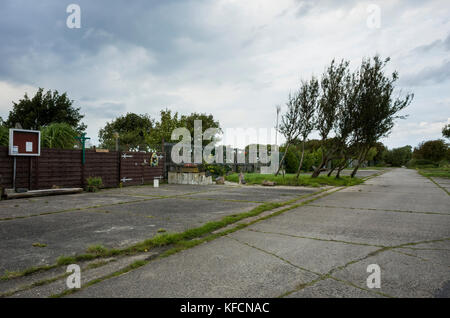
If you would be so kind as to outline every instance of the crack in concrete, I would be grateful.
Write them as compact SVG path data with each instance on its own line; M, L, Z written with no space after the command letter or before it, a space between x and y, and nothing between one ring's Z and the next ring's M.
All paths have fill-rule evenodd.
M328 278L339 280L331 275L334 273L344 269L351 265L358 263L365 260L370 257L374 256L386 251L395 251L395 249L413 245L446 241L450 240L450 238L444 238L440 239L405 243L393 246L380 246L363 243L359 243L342 241L340 243L371 246L380 248L367 254L367 255L351 261L343 265L335 267L325 274L317 273L311 270L293 265L294 266L320 276L319 278L308 283L299 285L295 290L288 291L278 297L284 297L307 287L315 285L318 282ZM312 239L331 242L336 242L338 241L325 239L304 237L300 237L292 235L288 235L279 233L266 232L254 230L250 230L252 231L269 234L276 234L308 239ZM292 263L288 261L273 253L269 252L233 238L235 240L241 243L276 257L290 264ZM367 289L365 289L350 282L348 282L351 286L387 297L394 298L394 296L385 293ZM414 255L407 255L409 256L413 256L422 259ZM421 260L428 261L425 258ZM400 252L402 254L408 254ZM435 263L431 263L436 265Z
M420 214L435 215L441 215L450 216L450 213L437 212L417 211L404 210L388 209L367 208L355 207L346 207L338 206L322 205L309 204L306 206L315 207L329 208L338 209L361 210L377 211L384 212L406 213Z
M380 248L387 247L389 246L382 245L378 245L366 243L358 242L354 242L339 240L330 239L326 239L314 237L302 236L283 233L275 232L264 231L253 229L247 229L247 231L257 232L267 234L272 234L291 237L305 239L328 242L339 243L354 245L368 246L373 247L378 247Z
M311 270L297 265L282 257L276 254L252 245L246 242L243 242L237 239L232 237L227 236L225 237L235 241L241 244L255 249L259 251L272 256L280 260L289 265L301 270L308 272L319 277L306 283L299 284L295 289L282 294L276 298L282 298L287 296L304 288L312 286L319 282L329 278L340 282L350 286L386 297L395 298L385 293L375 291L363 288L352 283L347 281L336 278L331 275L335 270L340 270L352 264L369 257L368 255L363 258L355 260L357 261L352 261L344 265L333 268L331 270L324 274L317 272Z
M103 204L81 208L75 208L49 212L45 212L34 214L29 215L0 218L0 222L11 221L21 219L25 219L33 217L44 216L63 213L83 211L92 212L86 210L99 208L106 207L144 202L152 200L163 199L178 198L189 195L207 193L222 190L220 189L211 190L181 194L174 195L170 196L144 195L127 195L130 197L149 197L144 199L129 201L120 202L107 204ZM128 196L122 194L121 196Z

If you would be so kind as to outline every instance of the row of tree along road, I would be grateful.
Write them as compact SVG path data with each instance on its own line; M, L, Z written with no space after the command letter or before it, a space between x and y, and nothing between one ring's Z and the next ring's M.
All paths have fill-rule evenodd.
M384 74L389 58L383 60L378 55L371 58L364 58L358 69L351 71L349 67L349 62L344 60L331 62L320 78L313 77L307 81L302 81L299 89L288 97L286 112L282 116L282 120L278 130L286 139L283 157L280 161L284 162L289 149L292 145L300 143L302 148L300 160L297 171L298 178L304 161L304 146L309 136L314 130L320 134L321 158L320 163L316 166L311 177L316 178L333 159L337 163L334 167L337 172L335 177L339 178L341 172L350 162L354 161L354 168L350 177L354 177L361 163L366 160L371 148L375 146L380 138L387 137L393 128L395 119L405 118L405 116L399 116L399 112L410 104L413 98L411 93L402 96L395 91L395 84L398 79L398 73L394 72L389 75ZM281 164L276 174L280 173Z

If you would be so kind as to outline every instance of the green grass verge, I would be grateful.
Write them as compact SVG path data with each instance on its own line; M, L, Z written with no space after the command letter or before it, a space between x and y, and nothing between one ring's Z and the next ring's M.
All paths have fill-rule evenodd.
M419 168L418 170L420 174L426 177L433 177L446 178L450 178L450 168L448 167L442 167L438 168Z
M350 186L359 184L363 182L363 180L359 178L351 178L348 176L341 176L338 180L333 176L320 176L312 179L310 175L302 174L297 179L295 174L285 174L283 177L280 173L278 176L271 174L245 173L245 180L247 184L261 184L265 181L271 181L276 182L277 185L302 186L318 187L326 185L335 186ZM239 174L235 173L226 176L226 180L232 182L239 182Z

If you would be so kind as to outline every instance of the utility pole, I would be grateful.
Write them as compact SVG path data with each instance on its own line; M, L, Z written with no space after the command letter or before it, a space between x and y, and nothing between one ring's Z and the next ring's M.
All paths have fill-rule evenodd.
M275 144L278 145L277 143L278 127L278 122L279 114L281 109L280 105L277 105L276 108L277 113L276 124L276 129L275 140Z

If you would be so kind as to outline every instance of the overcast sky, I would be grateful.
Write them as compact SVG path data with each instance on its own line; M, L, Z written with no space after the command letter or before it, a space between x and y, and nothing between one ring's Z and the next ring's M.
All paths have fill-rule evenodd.
M84 121L88 126L88 134L96 143L98 131L108 121L127 112L146 113L159 119L159 110L166 107L184 114L195 112L212 113L225 128L247 127L262 128L275 127L276 104L284 106L289 92L296 90L301 79L308 79L312 74L320 75L332 58L348 58L355 69L363 57L378 54L391 57L389 71L398 70L400 77L398 88L415 94L414 102L402 113L410 115L407 119L398 121L390 137L382 141L391 148L408 144L415 146L422 140L441 138L441 129L450 119L450 1L305 1L283 0L160 1L30 0L0 0L0 116L6 118L13 104L27 92L30 97L41 87L66 92L86 116ZM66 8L73 2L81 7L81 28L68 29ZM379 28L376 22L378 8L380 15Z

